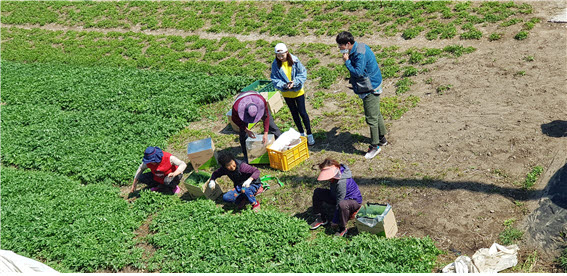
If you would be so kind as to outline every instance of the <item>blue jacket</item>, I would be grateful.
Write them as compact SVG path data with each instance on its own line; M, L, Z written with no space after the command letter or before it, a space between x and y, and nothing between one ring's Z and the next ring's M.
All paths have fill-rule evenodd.
M350 73L351 77L349 81L353 85L353 89L356 89L353 77L370 77L373 89L376 89L382 82L382 75L375 56L373 52L368 45L363 43L355 42L352 48L349 53L349 59L345 62L345 66L346 66ZM356 90L353 92L357 93Z
M291 89L284 89L284 85L286 85L290 81L284 72L283 68L278 67L277 60L275 58L272 64L271 79L274 87L281 91L299 91L303 86L306 80L307 76L307 72L305 68L297 57L291 54L290 54L294 63L292 67L292 78L294 82L294 87Z

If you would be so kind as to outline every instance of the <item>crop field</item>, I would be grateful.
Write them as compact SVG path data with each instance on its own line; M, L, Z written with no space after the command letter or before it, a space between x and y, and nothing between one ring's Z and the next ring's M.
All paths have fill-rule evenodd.
M543 58L535 42L556 29L543 23L542 13L554 6L527 2L465 1L123 1L3 1L1 7L1 172L0 177L1 219L0 248L43 262L61 272L278 273L323 273L438 272L458 255L469 255L493 242L521 244L520 264L507 272L563 272L566 258L536 257L539 249L526 245L521 223L533 208L534 195L546 184L539 181L561 140L518 133L534 120L552 120L565 114L557 108L564 98L551 85L564 83L560 53ZM165 195L142 189L130 195L130 184L147 146L159 146L187 162L186 143L211 136L219 152L230 152L241 158L237 134L232 132L226 116L234 95L256 80L269 79L274 45L283 41L307 68L306 101L316 143L306 161L287 173L259 165L262 175L275 175L286 184L281 187L275 183L260 198L262 211L238 210L220 200L190 199L183 195ZM332 229L310 231L312 191L325 185L317 181L313 166L330 156L351 167L366 202L389 202L393 207L400 232L390 239L357 231L351 221L347 237L335 237ZM334 38L345 29L373 49L385 80L380 103L391 142L377 158L367 161L362 157L369 137L360 99L347 89L349 73L342 62ZM525 87L539 79L541 68L549 68L545 99L520 89L509 93L505 87ZM546 112L510 117L508 109L491 103L503 103L516 110L528 110L518 102L532 102L538 111L544 103L551 105ZM286 105L274 117L282 132L295 126ZM549 35L546 42L560 44L566 37ZM513 58L498 52L502 48L517 49ZM228 178L217 181L225 191L233 186ZM496 129L507 136L495 137L486 129ZM469 119L474 113L496 117ZM483 109L469 110L476 106L491 106L490 112ZM482 195L486 206L479 206L478 195ZM478 134L494 144L479 142ZM466 215L457 214L464 207Z

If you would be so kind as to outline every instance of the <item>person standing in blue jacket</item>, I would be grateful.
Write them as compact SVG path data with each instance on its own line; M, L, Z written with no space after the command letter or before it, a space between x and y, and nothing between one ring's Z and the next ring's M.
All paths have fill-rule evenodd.
M310 121L305 104L304 86L307 76L306 68L302 64L298 58L290 53L284 43L278 43L275 47L275 52L276 56L272 64L271 75L272 84L276 89L280 90L291 113L295 124L298 130L302 135L307 137L309 145L314 145L315 141L311 130ZM305 126L305 133L303 126Z
M317 180L322 181L329 181L330 185L330 189L325 189L319 188L315 189L312 199L313 201L313 212L316 218L314 222L309 225L312 230L328 223L328 219L326 215L323 211L323 203L335 205L335 210L331 222L332 225L338 225L339 228L336 236L344 236L347 232L346 226L349 219L353 219L360 208L362 203L362 197L357 184L352 177L351 171L347 165L341 164L337 161L333 159L328 158L318 165L321 171Z
M383 117L380 111L380 102L379 97L382 92L382 75L374 54L368 45L355 41L353 36L350 32L343 31L337 35L336 40L346 67L350 73L350 77L349 81L352 85L353 91L362 99L366 121L370 128L371 143L365 157L367 159L374 158L381 150L380 146L384 146L388 143L385 137L386 129Z

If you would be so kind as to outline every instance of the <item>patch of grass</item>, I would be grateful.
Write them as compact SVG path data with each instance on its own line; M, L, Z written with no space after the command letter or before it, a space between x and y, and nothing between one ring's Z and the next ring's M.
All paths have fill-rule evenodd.
M521 271L525 273L529 273L533 271L533 269L537 262L538 258L538 256L537 251L533 251L533 253L529 254L526 258L525 262L522 265L520 269Z
M517 40L522 40L527 39L529 32L527 31L521 31L513 37Z
M450 84L448 85L441 85L436 88L436 92L440 95L442 95L453 87L454 86Z
M489 40L489 41L493 41L500 40L502 37L502 33L492 33L491 35L490 33Z
M396 94L399 95L400 95L410 90L410 86L415 83L409 78L405 77L404 77L395 84L396 90Z
M317 91L319 92L315 92L313 97L310 101L314 109L318 109L324 105L324 102L326 98L326 93L322 91Z
M491 172L494 174L500 177L507 178L508 176L503 170L499 169L495 169Z
M519 76L525 76L526 75L526 71L519 71L514 75Z
M449 45L443 48L444 53L445 52L453 54L455 57L459 57L463 55L464 54L466 54L474 52L476 49L473 47L466 47L459 45Z
M403 31L402 36L403 38L407 40L417 37L424 29L424 27L420 26L416 26L418 27L410 28L409 28Z
M522 59L525 61L531 62L535 60L534 56L527 56Z
M535 166L530 173L528 173L525 180L523 184L523 188L525 189L529 189L534 186L542 172L543 172L543 167L539 166Z
M418 72L418 69L412 66L408 66L410 67L406 67L403 74L401 75L404 77L416 76Z
M499 239L501 244L504 245L509 245L521 239L523 235L523 231L522 231L510 226L507 226L499 235Z
M416 96L410 96L405 99L403 99L397 96L391 97L385 97L380 100L380 106L381 112L385 119L395 120L401 118L405 112L407 112L411 108L415 107L420 102L420 98Z
M466 30L466 32L462 33L460 36L461 39L480 39L482 36L482 32L475 28L473 24L472 23L468 23L463 26L463 30Z
M567 248L565 248L562 253L560 257L559 257L557 261L558 261L559 266L565 271L567 271Z

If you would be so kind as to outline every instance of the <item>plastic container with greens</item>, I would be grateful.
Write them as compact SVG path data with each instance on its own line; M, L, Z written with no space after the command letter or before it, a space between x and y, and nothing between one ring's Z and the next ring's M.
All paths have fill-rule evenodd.
M186 186L190 185L198 187L202 187L204 183L208 182L207 181L211 176L211 174L207 172L201 171L197 172L193 172L189 175L185 181Z

